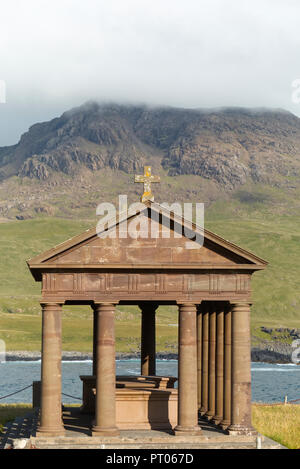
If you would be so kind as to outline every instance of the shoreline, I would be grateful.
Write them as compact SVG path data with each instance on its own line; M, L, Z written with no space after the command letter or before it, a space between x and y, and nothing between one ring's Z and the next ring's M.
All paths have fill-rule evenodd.
M278 351L253 347L251 350L251 362L260 362L278 364L287 364L291 363L291 354L282 351ZM21 361L41 361L41 353L37 351L36 352L20 351L8 351L6 354L6 362ZM92 353L88 352L66 351L62 351L62 361L81 361L92 360ZM116 352L116 360L121 360L140 359L140 353L138 352L128 353ZM166 360L177 360L178 356L177 353L163 352L157 352L156 357L157 359Z
M6 353L6 362L17 361L41 361L41 353L32 351L33 352L23 351L10 351ZM92 360L92 352L63 351L62 354L62 361L81 361ZM116 359L119 360L140 359L140 353L138 352L133 353L117 352L116 355ZM156 357L158 359L162 359L173 360L178 358L177 353L161 352L157 352Z

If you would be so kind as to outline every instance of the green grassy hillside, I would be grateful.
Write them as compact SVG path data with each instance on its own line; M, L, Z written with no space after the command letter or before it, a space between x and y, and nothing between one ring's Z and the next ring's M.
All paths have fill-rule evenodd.
M262 257L270 263L266 271L253 274L253 298L252 319L253 335L260 335L259 326L284 327L300 327L300 291L298 287L300 276L300 226L296 208L285 210L280 209L280 203L270 210L273 205L272 193L266 203L266 194L259 191L251 193L257 199L249 201L246 191L223 203L219 202L211 206L206 214L206 227L227 239L236 243ZM39 350L41 319L39 303L40 285L35 283L27 267L25 260L94 225L97 220L76 220L52 218L38 218L30 220L0 223L0 338L6 341L8 350ZM64 333L63 346L64 350L91 351L92 317L89 307L64 307L63 329ZM140 325L140 316L137 307L119 307L117 314L117 351L134 351L139 347ZM175 324L177 320L176 307L162 307L158 314L158 350L174 351L176 347L177 328Z

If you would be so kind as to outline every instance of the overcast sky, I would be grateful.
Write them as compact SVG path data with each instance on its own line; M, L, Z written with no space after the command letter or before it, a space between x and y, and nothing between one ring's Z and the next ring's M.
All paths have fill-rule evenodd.
M237 106L285 108L300 116L300 105L292 102L292 82L300 77L300 0L8 0L0 0L0 79L6 82L6 104L0 104L0 146L16 143L31 124L52 118L72 107L92 99L185 107L204 107Z

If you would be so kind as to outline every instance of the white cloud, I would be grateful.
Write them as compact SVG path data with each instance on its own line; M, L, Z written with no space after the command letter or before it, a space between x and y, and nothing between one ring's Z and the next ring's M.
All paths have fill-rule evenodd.
M292 82L300 76L299 50L300 42L299 24L300 4L298 0L150 0L43 0L3 0L0 13L0 78L7 83L7 104L0 107L0 121L3 132L0 138L0 145L16 141L20 132L37 119L46 119L70 107L91 99L143 102L191 107L230 106L230 105L283 107L299 114L299 106L292 102Z

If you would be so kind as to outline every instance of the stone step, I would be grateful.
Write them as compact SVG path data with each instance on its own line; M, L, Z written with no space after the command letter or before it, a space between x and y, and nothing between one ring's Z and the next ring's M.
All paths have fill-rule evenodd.
M62 444L58 445L44 444L40 444L35 447L37 449L98 449L110 450L123 449L132 449L136 450L141 449L150 449L154 450L163 449L183 449L187 450L200 449L256 449L256 445L252 444L230 443L215 443L208 444L205 443L201 444L186 444L182 443L174 444L144 444L120 445L104 445ZM272 446L263 446L263 449L279 449L279 445L274 445Z
M31 437L31 444L35 446L40 445L50 445L54 446L63 445L86 445L99 447L116 446L120 445L125 446L146 445L156 445L160 444L167 445L199 445L206 444L204 445L217 444L234 444L256 446L256 440L252 439L250 440L235 438L237 439L229 438L226 439L222 438L207 438L189 439L188 437L177 439L179 438L156 438L134 439L120 438L116 439L112 438L107 440L88 437L84 438L68 437Z
M119 449L218 449L222 448L235 449L256 449L256 440L252 439L247 441L243 439L227 440L216 438L212 438L209 440L196 441L192 442L188 441L151 441L145 439L144 441L106 441L108 442L95 441L89 438L71 438L61 437L60 439L46 438L31 438L31 446L38 449L104 449L108 450ZM283 448L280 444L265 437L262 442L262 449L276 449Z

